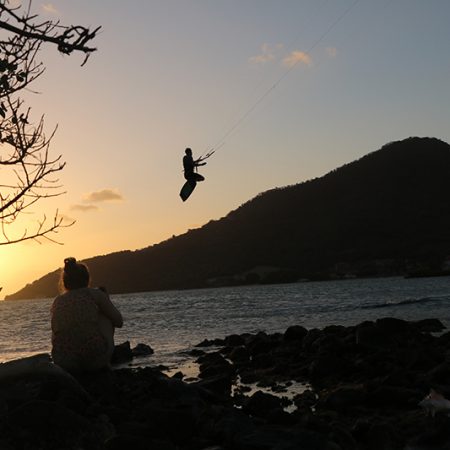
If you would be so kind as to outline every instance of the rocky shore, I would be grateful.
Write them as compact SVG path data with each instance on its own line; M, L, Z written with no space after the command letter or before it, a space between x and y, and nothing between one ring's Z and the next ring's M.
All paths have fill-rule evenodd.
M169 377L159 368L117 369L73 378L50 370L12 371L4 364L0 366L0 449L91 450L103 449L170 450L441 450L450 449L450 411L445 400L439 396L441 408L422 408L419 404L432 389L450 398L450 335L439 320L433 318L412 323L390 317L349 327L331 325L323 329L307 329L301 326L292 326L283 333L269 334L264 333L235 335L200 343L192 353L199 365L199 379L186 382L181 371ZM121 345L116 354L116 362L122 362L134 356L128 345ZM133 350L135 358L152 350L143 345ZM290 389L293 384L306 387L294 395Z

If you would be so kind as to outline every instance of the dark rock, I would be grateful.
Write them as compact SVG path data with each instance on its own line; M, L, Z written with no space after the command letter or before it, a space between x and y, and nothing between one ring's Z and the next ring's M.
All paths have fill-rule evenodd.
M327 326L322 330L324 334L330 335L334 335L342 337L346 336L349 332L350 331L352 331L352 327L347 327L340 325L331 325Z
M198 357L205 355L205 351L199 349L195 349L195 348L187 352L187 354L191 355L189 356Z
M252 361L252 366L256 369L261 369L270 368L274 366L276 362L276 361L274 357L275 356L270 353L261 353L253 356Z
M379 386L367 394L367 404L382 408L390 408L409 409L412 407L417 407L418 402L423 398L423 394L418 390L399 387L387 386Z
M428 424L427 429L422 429L417 436L410 440L410 448L416 449L449 450L450 448L450 419L441 417L439 421L435 420L433 424Z
M306 390L302 393L295 396L293 401L297 408L301 410L305 409L309 409L317 403L317 396L313 391L308 389L309 390Z
M308 331L307 329L303 327L298 325L294 325L287 328L284 334L283 339L286 341L302 341L305 336L307 335Z
M232 378L226 374L221 374L223 375L218 375L204 379L194 383L194 385L215 393L221 395L228 397L231 393L232 382Z
M310 350L312 345L316 339L320 337L322 333L319 329L309 329L305 337L303 338L302 343L302 347L306 350Z
M341 448L328 440L325 436L309 431L296 431L273 427L271 428L260 428L245 436L242 436L235 447L244 450L333 450L341 450Z
M138 437L131 435L119 434L106 441L104 446L105 450L122 450L126 449L139 450L176 450L179 448L177 446L169 441L149 439L149 438Z
M256 427L254 420L251 418L241 410L235 409L225 409L227 410L222 410L217 419L212 424L211 435L219 442L225 442L229 445L227 448L239 448L236 444L240 437L252 433Z
M393 427L389 424L373 424L368 431L367 438L368 448L371 450L390 450L395 448L399 448L395 443L395 437L396 433Z
M131 342L127 341L123 343L116 345L115 346L111 361L114 364L120 364L128 362L132 360L133 356L130 346L130 343Z
M205 378L214 377L220 375L226 374L230 376L234 373L234 368L231 363L224 358L219 352L215 352L213 353L207 354L201 357L197 360L200 365L200 369L199 378Z
M155 352L154 351L149 345L141 343L139 343L131 350L133 358L134 357L138 357L151 355Z
M184 374L180 371L177 372L172 375L172 378L175 378L181 380L184 378Z
M364 418L358 418L351 429L351 432L355 439L359 441L365 441L371 426L371 422L368 418L362 417Z
M376 327L386 333L393 334L397 334L407 332L411 329L411 324L404 320L396 318L389 317L383 318L376 320Z
M450 380L450 362L445 362L436 366L425 375L425 379L426 378L430 384L447 384Z
M178 445L185 444L190 441L197 432L195 411L188 407L183 407L180 405L158 405L149 403L142 411L144 419L145 416L145 428L147 435L154 439L169 440Z
M92 432L93 430L89 421L83 417L55 402L51 402L39 400L34 400L20 406L9 412L6 419L14 434L19 435L26 440L45 441L50 437L51 441L63 448L67 445L77 443L81 443L83 436Z
M117 432L121 435L128 436L134 436L140 438L144 437L149 438L153 437L152 430L148 427L146 423L135 421L127 420L119 424L117 428Z
M254 416L259 417L266 417L274 411L283 411L282 407L281 402L279 397L259 391L257 391L250 397L245 401L243 407L244 411Z
M345 386L339 387L329 392L323 400L321 400L320 404L327 408L330 408L336 410L341 410L360 405L364 402L366 396L366 392L364 386L360 385L352 385L350 386Z
M358 446L355 440L351 434L347 429L342 426L338 425L333 425L332 430L331 436L332 440L338 444L341 449L350 450L358 450Z
M260 332L255 335L248 338L246 344L247 349L252 356L263 354L269 352L273 348L274 344L270 337L265 332Z
M242 364L249 361L250 357L250 355L246 347L244 346L238 346L233 348L233 349L228 356L231 361L236 364Z
M311 349L317 352L322 353L329 353L340 352L343 348L344 344L341 338L335 335L331 334L323 334L317 338L311 345Z
M245 339L243 336L234 334L234 335L227 336L224 341L225 345L230 347L234 347L241 346L245 345Z
M223 346L225 343L226 342L222 339L215 339L211 340L205 339L204 340L197 344L196 343L196 347L202 347L219 346Z
M412 326L416 329L421 332L439 332L445 329L446 328L439 319L425 319L421 320L412 322Z
M340 357L335 354L328 355L320 355L314 360L312 362L309 367L309 375L311 379L316 381L323 378L330 377L338 376L346 367L346 363L343 358Z
M383 329L375 325L367 325L369 326L357 327L356 332L356 343L361 346L375 348L391 348L395 343L391 334L386 333Z

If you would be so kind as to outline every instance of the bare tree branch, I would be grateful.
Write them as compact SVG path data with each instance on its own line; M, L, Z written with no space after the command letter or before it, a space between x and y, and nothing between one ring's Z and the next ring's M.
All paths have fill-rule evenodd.
M80 52L85 54L84 64L91 53L97 50L89 45L101 27L92 30L79 25L63 26L59 22L47 21L38 22L39 16L31 14L31 0L26 8L12 7L7 0L0 0L0 29L4 30L0 43L0 179L2 183L0 187L0 245L12 244L28 240L45 240L58 243L52 236L61 228L71 226L74 222L64 223L57 210L52 221L44 215L30 232L25 226L21 232L17 230L17 218L32 211L38 202L64 194L58 175L65 167L61 155L50 156L50 144L56 131L56 127L47 138L44 132L44 117L33 123L30 107L24 107L24 102L16 95L44 73L45 67L37 58L41 46L46 43L56 45L58 50L65 54Z

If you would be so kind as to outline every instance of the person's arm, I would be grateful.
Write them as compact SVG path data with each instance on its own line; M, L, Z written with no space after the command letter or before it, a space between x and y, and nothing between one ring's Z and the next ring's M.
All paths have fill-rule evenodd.
M195 166L202 166L206 165L206 162L201 162L202 160L201 158L197 160L194 163Z
M101 313L109 319L110 319L114 327L119 328L123 327L123 320L122 316L120 312L114 305L111 301L108 294L103 290L96 289L95 299Z

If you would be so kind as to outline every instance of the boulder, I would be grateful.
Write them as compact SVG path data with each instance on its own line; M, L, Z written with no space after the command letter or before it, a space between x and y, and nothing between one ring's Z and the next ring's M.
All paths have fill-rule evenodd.
M364 403L366 396L366 391L363 385L349 385L347 386L342 386L335 389L328 393L320 402L321 407L330 408L336 410L343 410L352 407L358 406Z
M149 345L141 343L139 343L131 350L133 358L134 357L138 357L145 356L153 355L154 351Z
M439 319L431 318L412 322L412 326L416 329L421 332L440 332L446 328Z
M127 341L121 344L115 345L114 351L111 360L112 364L122 364L131 361L133 357L133 354L131 350L130 343L131 342Z
M240 335L234 334L235 335L230 335L226 337L225 336L224 343L225 345L230 347L234 347L241 346L245 345L245 339L244 337Z
M260 417L267 417L275 411L283 411L280 398L276 396L260 391L256 391L253 395L246 400L243 405L243 410L249 414L253 416Z
M283 339L288 342L295 341L301 342L308 332L308 330L302 326L298 325L294 325L287 328L283 336Z

